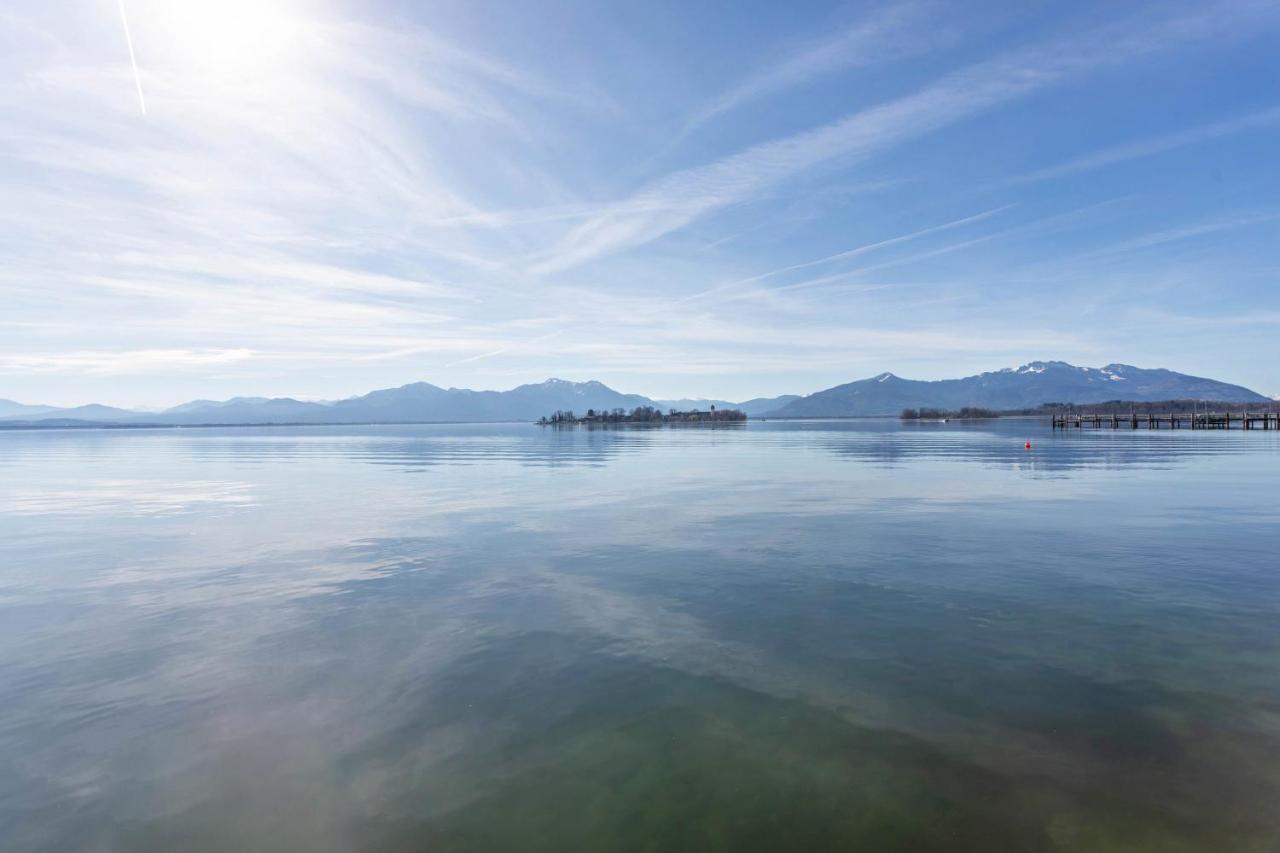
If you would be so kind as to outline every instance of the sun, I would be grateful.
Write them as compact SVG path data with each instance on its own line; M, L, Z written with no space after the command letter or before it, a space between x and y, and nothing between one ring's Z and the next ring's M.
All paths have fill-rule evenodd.
M175 74L187 85L210 87L270 85L271 79L292 73L304 56L303 46L308 35L308 21L298 3L287 0L127 0L129 18L138 44L138 63L150 74Z

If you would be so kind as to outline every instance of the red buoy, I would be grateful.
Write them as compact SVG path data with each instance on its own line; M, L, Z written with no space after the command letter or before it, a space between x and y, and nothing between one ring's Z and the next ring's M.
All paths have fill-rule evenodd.
M1025 450L1026 449L1031 449L1032 445L1030 441L1026 441L1024 445Z

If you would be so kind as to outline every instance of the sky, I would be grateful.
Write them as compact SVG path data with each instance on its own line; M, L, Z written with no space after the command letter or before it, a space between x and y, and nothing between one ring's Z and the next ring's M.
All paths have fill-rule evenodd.
M381 0L9 0L0 13L0 397L28 403L157 406L244 395L334 399L411 382L495 390L560 376L651 396L737 399L813 391L887 371L917 379L951 378L1045 359L1164 367L1280 394L1280 11L1274 0L1131 3L814 3L388 2Z

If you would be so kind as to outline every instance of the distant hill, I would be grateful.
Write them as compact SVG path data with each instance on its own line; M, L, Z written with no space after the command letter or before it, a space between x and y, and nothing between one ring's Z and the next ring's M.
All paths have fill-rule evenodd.
M152 423L184 425L274 423L321 423L331 420L331 413L328 407L322 404L297 400L290 398L238 398L223 402L210 402L204 406L193 403L185 404L158 414L138 414L126 420L141 421Z
M713 405L719 408L741 410L749 416L757 416L779 408L801 398L800 395L783 395L778 397L766 398L757 398L737 403L725 400L701 398L687 398L675 400L661 400L653 402L659 409L666 410L674 409L684 411L696 409L707 410Z
M653 400L642 395L621 393L597 381L575 382L555 378L498 392L441 387L421 381L330 403L289 398L240 397L223 401L195 400L161 412L139 412L99 405L59 408L0 401L0 423L70 424L99 423L186 425L313 423L376 423L532 421L558 411L608 410L652 405L660 409L741 409L750 416L829 417L899 414L903 408L957 409L968 406L998 409L1029 408L1048 402L1082 403L1115 400L1153 401L1190 398L1220 401L1265 402L1266 397L1238 386L1163 370L1145 370L1125 365L1109 365L1104 368L1077 367L1061 362L1035 362L1023 366L961 379L934 381L907 380L887 373L802 397L793 395L736 402L709 399Z
M269 398L259 397L237 397L224 401L202 400L195 400L164 410L164 414L179 414L200 409L211 408L223 408L248 404L260 404L270 402Z
M959 379L931 381L908 380L887 373L827 389L796 400L768 413L778 417L843 417L899 414L905 408L935 408L953 410L968 406L995 409L1033 408L1048 402L1088 403L1115 400L1150 401L1185 399L1243 402L1267 402L1267 398L1248 388L1162 369L1144 369L1115 363L1101 368L1080 367L1059 361L1038 362Z
M90 404L76 407L53 409L52 411L41 413L40 418L53 417L68 420L94 422L121 420L142 417L154 418L155 414L145 414L114 407L96 404ZM22 417L29 419L32 415L26 415Z
M551 379L541 383L523 385L507 391L482 391L439 387L423 381L339 401L322 403L285 398L242 397L224 401L197 400L157 413L145 413L94 405L65 410L51 407L29 407L13 402L0 411L0 422L83 422L138 423L179 425L295 423L371 423L532 421L558 410L584 413L589 409L631 408L655 405L654 401L642 395L621 393L597 381L579 382Z
M622 394L597 381L575 382L550 378L542 383L523 385L505 392L450 388L446 389L423 382L369 393L363 396L333 403L326 407L329 418L338 422L485 421L531 421L558 410L573 410L582 414L588 409L632 408L642 405L652 405L652 401L640 395Z
M802 395L782 395L775 398L756 398L736 404L736 407L744 411L748 416L755 417L769 413L798 400L802 399Z
M134 419L175 424L296 423L371 423L532 421L556 411L573 411L581 415L589 409L604 410L653 406L663 409L708 408L712 402L719 408L733 408L737 405L728 401L655 401L642 395L621 393L597 381L577 382L551 378L541 383L522 385L507 391L477 391L468 389L446 388L423 382L370 392L364 395L330 403L305 402L289 398L239 398L223 402L197 401L176 407L158 415L139 415ZM756 412L787 404L793 397L751 401Z
M7 399L0 399L0 419L7 418L32 418L58 411L57 407L38 405L23 404Z

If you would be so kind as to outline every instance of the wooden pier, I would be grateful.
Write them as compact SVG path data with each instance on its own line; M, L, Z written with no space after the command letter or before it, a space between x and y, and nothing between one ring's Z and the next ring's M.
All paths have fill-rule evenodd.
M1145 414L1131 413L1127 415L1078 413L1052 415L1052 429L1090 428L1173 429L1185 428L1192 429L1280 429L1280 412L1242 412Z

